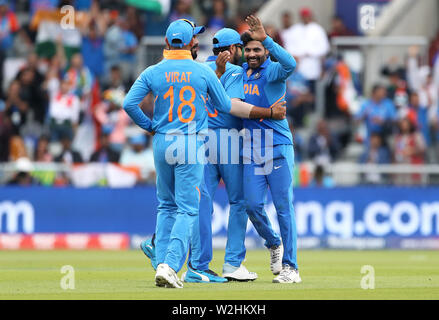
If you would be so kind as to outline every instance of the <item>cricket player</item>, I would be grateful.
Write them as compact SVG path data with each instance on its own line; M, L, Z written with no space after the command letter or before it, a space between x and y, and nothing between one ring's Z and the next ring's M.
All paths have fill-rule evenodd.
M124 109L136 124L154 136L153 141L154 162L157 174L157 197L159 202L157 216L155 244L157 267L155 278L156 285L160 287L183 288L183 284L177 275L183 264L184 258L188 251L189 241L194 224L198 217L201 184L203 180L204 166L204 147L203 134L207 129L207 114L204 100L208 95L220 111L244 118L270 118L274 117L285 118L285 105L280 103L274 107L272 112L265 108L256 107L240 101L231 101L211 68L192 60L191 51L195 29L191 24L183 20L178 20L171 23L168 27L165 40L169 50L164 50L164 59L158 64L148 67L136 80L124 100ZM139 104L150 91L154 95L155 107L152 121L139 109Z
M244 119L244 126L247 131L244 141L244 159L249 161L244 163L244 196L248 215L259 235L265 239L265 246L269 249L271 257L270 266L275 277L273 282L280 283L294 283L301 282L298 269L297 258L297 236L293 203L293 174L294 156L292 136L286 119L282 120ZM247 62L243 64L245 101L252 104L269 108L275 103L284 99L286 90L286 80L292 73L296 66L296 61L289 53L271 39L266 33L261 22L257 17L249 16L246 21L250 27L249 31L241 36L244 46L244 56ZM264 202L267 191L269 187L277 214L280 228L281 238L274 231L264 210ZM273 62L269 57L270 53L279 62Z
M244 243L248 218L245 207L242 185L243 177L243 169L242 160L239 153L243 143L238 144L238 150L232 150L232 139L240 142L238 133L242 128L242 119L226 113L219 112L209 98L207 103L209 112L209 138L213 133L217 146L216 155L229 155L226 160L221 162L218 156L206 164L204 173L205 187L201 189L201 198L199 216L199 224L196 228L191 239L191 249L190 260L188 264L188 270L183 276L184 282L225 282L229 280L248 281L257 279L257 273L249 272L242 263L245 257L246 251ZM220 80L228 95L232 100L236 99L241 100L245 98L243 86L243 69L238 64L242 56L242 43L239 33L232 29L223 28L216 33L213 38L213 56L208 57L206 63L215 72L218 54L225 51L230 51L231 61L227 63L225 73L221 76ZM209 264L212 259L212 225L213 199L221 177L224 182L228 196L230 207L227 232L227 240L223 270L223 277L219 277L215 272L209 269ZM238 161L232 164L233 151L238 155ZM222 137L229 140L225 145ZM228 136L221 135L221 131ZM208 195L204 194L207 189Z

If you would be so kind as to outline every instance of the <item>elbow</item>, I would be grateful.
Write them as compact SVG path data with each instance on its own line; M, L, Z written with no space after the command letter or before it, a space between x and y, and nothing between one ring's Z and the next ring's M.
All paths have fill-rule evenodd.
M123 107L124 111L128 113L128 111L130 108L130 106L127 100L124 100L122 107Z
M296 68L296 64L297 65L295 58L294 60L294 57L290 56L290 60L289 58L288 61L283 67L287 75L288 76L289 76L293 73Z
M291 56L290 60L289 58L288 70L290 73L294 72L295 68L296 70L297 63L293 56Z

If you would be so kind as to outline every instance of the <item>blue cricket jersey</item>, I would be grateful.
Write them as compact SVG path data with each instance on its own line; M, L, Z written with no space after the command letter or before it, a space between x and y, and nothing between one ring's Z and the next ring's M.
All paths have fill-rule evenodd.
M229 113L231 108L231 101L216 75L209 66L193 61L190 51L186 50L164 50L164 59L157 64L149 67L141 73L125 97L123 107L136 124L145 130L163 134L171 133L194 134L208 129L208 116L205 103L208 96L220 112ZM154 96L154 113L152 121L140 109L139 104L150 91ZM195 123L197 126L188 126Z
M274 62L269 58L257 69L248 77L247 75L248 63L243 63L244 75L244 84L245 102L262 107L270 108L276 103L285 100L286 88L286 80L293 72L296 66L296 60L284 49L268 37L261 43L279 62ZM268 129L273 129L273 145L287 144L293 144L292 135L290 131L287 119L282 120L264 119L243 119L244 127L249 130L253 138L253 130L260 129L262 133L262 146L265 146L264 131Z
M227 62L225 73L221 76L220 81L229 97L244 100L245 98L243 86L243 69L239 66ZM215 129L224 128L241 130L243 125L242 123L242 119L227 113L217 111L221 108L217 108L209 98L207 104L209 115L208 125L210 129ZM206 63L212 70L216 70L216 62L217 56L209 56L206 61Z

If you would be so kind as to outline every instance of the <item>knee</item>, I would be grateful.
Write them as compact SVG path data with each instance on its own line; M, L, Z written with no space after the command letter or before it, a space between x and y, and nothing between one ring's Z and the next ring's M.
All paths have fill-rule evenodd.
M261 199L257 199L253 197L250 198L246 199L244 204L247 212L250 216L253 215L257 214L263 211L264 203Z

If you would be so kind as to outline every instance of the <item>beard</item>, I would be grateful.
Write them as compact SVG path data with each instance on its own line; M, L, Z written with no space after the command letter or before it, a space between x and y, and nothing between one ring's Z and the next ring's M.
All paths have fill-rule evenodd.
M230 62L235 65L241 65L242 63L242 55L237 51L233 57Z
M198 55L198 45L194 45L196 46L192 47L190 51L191 51L191 52L192 57L195 61Z
M247 62L250 68L255 69L259 68L263 63L265 61L264 56L260 56L262 57L254 57L254 60L247 59Z

